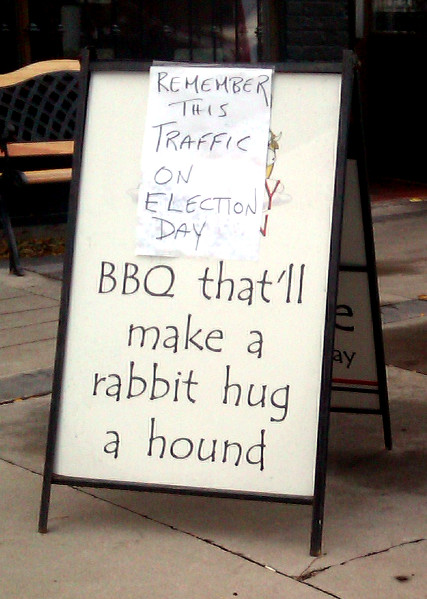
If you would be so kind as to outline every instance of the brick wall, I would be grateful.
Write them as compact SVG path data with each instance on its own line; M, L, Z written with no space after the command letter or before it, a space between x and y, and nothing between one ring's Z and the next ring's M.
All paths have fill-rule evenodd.
M287 51L287 60L308 61L341 61L343 49L349 47L349 37L348 0L291 0L286 3L286 31L285 35Z

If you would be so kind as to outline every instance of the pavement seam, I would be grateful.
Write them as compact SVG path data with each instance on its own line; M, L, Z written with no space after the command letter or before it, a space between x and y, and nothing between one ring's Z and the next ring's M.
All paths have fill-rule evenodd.
M413 207L408 204L399 209L392 213L382 213L380 209L381 207L377 205L372 207L372 223L375 224L384 222L392 220L400 220L406 218L421 217L425 216L426 206L421 204L417 210L413 210ZM423 202L427 202L424 199Z
M49 293L45 291L38 291L34 289L30 289L29 291L28 289L28 294L38 297L40 297L51 300L56 302L58 306L60 302L60 299L55 292ZM54 297L51 296L54 295Z
M55 300L51 300L56 302L52 304L45 306L33 308L26 308L21 310L19 309L13 309L12 311L8 312L0 312L0 316L19 314L27 312L34 312L43 310L51 308L55 308L59 305L58 304ZM49 299L53 299L51 298L46 298Z
M17 402L25 401L29 399L35 399L41 397L45 397L51 394L51 390L48 391L44 390L46 391L41 391L28 395L24 395L22 396L9 399L1 399L0 402L0 406L11 404Z
M35 268L31 268L27 266L28 267L24 267L24 270L32 274L36 274L36 275L45 277L51 281L60 281L62 276L62 272L61 275L56 274L52 274L48 272L41 272L41 273Z
M58 322L58 318L51 319L53 320L39 321L34 323L19 325L8 327L0 328L1 331L13 331L17 329L23 329L44 324L49 324L53 323ZM1 346L4 347L6 346Z
M12 461L0 456L0 461L10 465L13 466L20 468L20 469L30 473L38 476L41 477L42 475L41 473L28 467L23 466L16 463Z
M0 296L0 303L3 301L18 299L21 299L27 296L27 294L24 290L22 293L15 295L3 297Z
M14 343L10 345L8 345L0 346L0 349L3 349L15 347L19 347L41 342L55 340L56 338L56 334L55 336L51 336L46 338L40 338L29 341L23 341L19 343Z
M342 562L309 571L304 571L300 576L301 580L306 580L317 575L317 574L322 573L332 568L346 565L354 561L386 553L394 549L407 546L412 544L416 544L422 542L426 542L427 538L423 538L415 539L410 541L406 541L389 547L381 550L373 551L363 555L351 558Z

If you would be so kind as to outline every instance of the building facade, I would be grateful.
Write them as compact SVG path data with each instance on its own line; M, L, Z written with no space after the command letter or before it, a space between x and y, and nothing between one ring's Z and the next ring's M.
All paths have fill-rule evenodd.
M427 0L167 0L160 2L153 0L2 0L0 7L0 72L7 72L29 63L52 58L79 57L82 47L96 47L98 58L218 62L340 61L344 47L354 49L360 57L362 69L364 106L369 167L374 176L427 181L426 152L424 148L426 118L423 97L422 75L427 55Z

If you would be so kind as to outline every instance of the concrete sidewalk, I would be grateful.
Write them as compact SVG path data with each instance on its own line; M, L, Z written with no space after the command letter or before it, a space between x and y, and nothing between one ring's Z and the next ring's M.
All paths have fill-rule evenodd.
M427 202L391 201L373 204L373 210L394 446L393 451L384 450L381 422L377 416L332 414L323 544L324 554L316 560L308 555L312 508L307 506L124 491L53 486L48 535L37 534L37 528L61 282L61 259L25 261L26 277L9 276L6 261L0 266L0 452L2 524L0 553L2 598L79 599L84 596L135 598L277 598L296 599L332 597L343 599L425 599L427 595L427 458L425 436L427 421L427 302L421 298L427 294L427 247L426 236Z

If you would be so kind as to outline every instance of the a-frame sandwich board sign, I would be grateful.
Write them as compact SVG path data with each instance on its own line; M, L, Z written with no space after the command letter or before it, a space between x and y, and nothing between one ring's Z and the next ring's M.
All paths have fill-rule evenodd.
M208 222L222 198L221 209L242 217L241 228L257 203L239 195L239 178L228 195L223 187L234 172L202 171L211 188L196 191L191 184L199 166L197 159L190 166L180 160L188 147L202 149L217 131L226 153L233 144L233 119L239 111L239 94L253 94L252 111L260 100L265 102L265 72L239 65L194 67L190 74L176 65L164 65L151 91L148 64L86 60L82 70L81 97L69 219L69 240L65 260L60 320L39 525L39 532L47 532L51 484L103 487L307 504L313 507L310 553L317 556L321 550L336 306L348 136L355 65L353 55L347 52L342 65L274 65L272 105L264 200L259 229L258 259L229 259L215 254L215 234L205 255L135 255L136 199L141 181L141 143L150 127L158 131L157 143L171 150L170 161L158 165L157 183L164 184L169 175L183 186L183 205L175 210L184 221L175 231L192 231L186 219L199 210ZM176 116L165 120L154 112L148 121L147 104L153 96L173 92L167 108L180 106L184 121L178 129ZM209 125L199 131L187 122L204 111L182 111L182 106L200 96ZM147 193L141 197L143 218L156 218L157 203ZM236 146L245 151L252 135L249 129ZM214 117L229 119L227 130ZM187 125L192 133L181 135Z
M337 310L335 328L334 362L332 384L331 411L378 415L382 417L384 440L387 449L392 449L392 439L379 296L372 220L365 157L359 85L355 84L353 92L352 113L346 174L342 236L340 259ZM356 84L359 74L356 70Z

